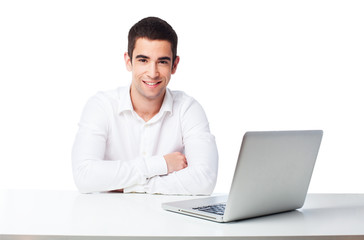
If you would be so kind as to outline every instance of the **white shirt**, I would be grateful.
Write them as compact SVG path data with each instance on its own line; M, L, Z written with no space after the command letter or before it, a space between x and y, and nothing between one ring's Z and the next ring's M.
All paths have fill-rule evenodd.
M190 194L195 195L212 193L217 179L218 155L214 136L210 133L209 126L204 110L198 102L184 93L167 89L164 100L159 113L147 122L137 115L132 106L130 95L130 87L122 87L115 90L98 93L88 101L82 114L72 153L72 163L75 182L80 191L86 193L122 189L126 192L135 192L173 194ZM167 174L167 166L163 155L178 151L186 155L188 167L179 171Z

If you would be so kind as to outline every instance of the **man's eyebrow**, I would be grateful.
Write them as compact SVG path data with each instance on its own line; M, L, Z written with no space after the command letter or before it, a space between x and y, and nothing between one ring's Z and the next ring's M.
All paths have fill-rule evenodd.
M136 58L142 58L149 59L149 57L144 55L137 55Z
M161 57L157 59L159 60L166 60L171 61L171 58L166 56L165 57Z
M161 60L166 60L171 61L171 58L167 56L163 56L165 57L160 57L158 58L159 62ZM150 59L150 57L140 54L141 55L137 55L136 58L137 59L141 58L144 59Z

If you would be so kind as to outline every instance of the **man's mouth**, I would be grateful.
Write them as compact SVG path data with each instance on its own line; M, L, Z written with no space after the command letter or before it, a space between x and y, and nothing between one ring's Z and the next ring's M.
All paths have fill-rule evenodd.
M143 83L144 83L150 87L155 87L161 83L161 81L157 82L151 82L143 81Z

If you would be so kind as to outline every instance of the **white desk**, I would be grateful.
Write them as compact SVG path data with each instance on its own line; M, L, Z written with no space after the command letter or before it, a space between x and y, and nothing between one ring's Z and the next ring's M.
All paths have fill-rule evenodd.
M97 194L81 194L75 191L38 191L2 190L0 194L0 240L17 239L63 239L135 239L168 239L176 237L181 240L192 237L202 239L250 239L305 239L309 238L318 239L364 239L364 194L337 195L333 194L313 194L308 196L304 207L300 210L259 218L229 223L217 223L165 211L161 207L161 202L192 198L187 196L170 196L135 194L117 194L113 193Z

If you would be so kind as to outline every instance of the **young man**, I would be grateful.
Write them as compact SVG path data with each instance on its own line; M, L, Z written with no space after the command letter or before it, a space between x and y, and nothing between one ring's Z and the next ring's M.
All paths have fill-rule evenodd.
M150 17L141 20L130 29L128 39L128 51L124 56L127 70L132 73L132 80L130 86L122 87L112 91L100 92L90 99L86 105L82 115L72 153L73 172L76 185L82 193L106 191L135 192L171 194L212 194L217 176L218 155L214 137L210 134L208 121L200 104L184 93L179 91L172 91L167 88L171 75L175 73L180 59L177 55L177 35L168 23L158 18Z

